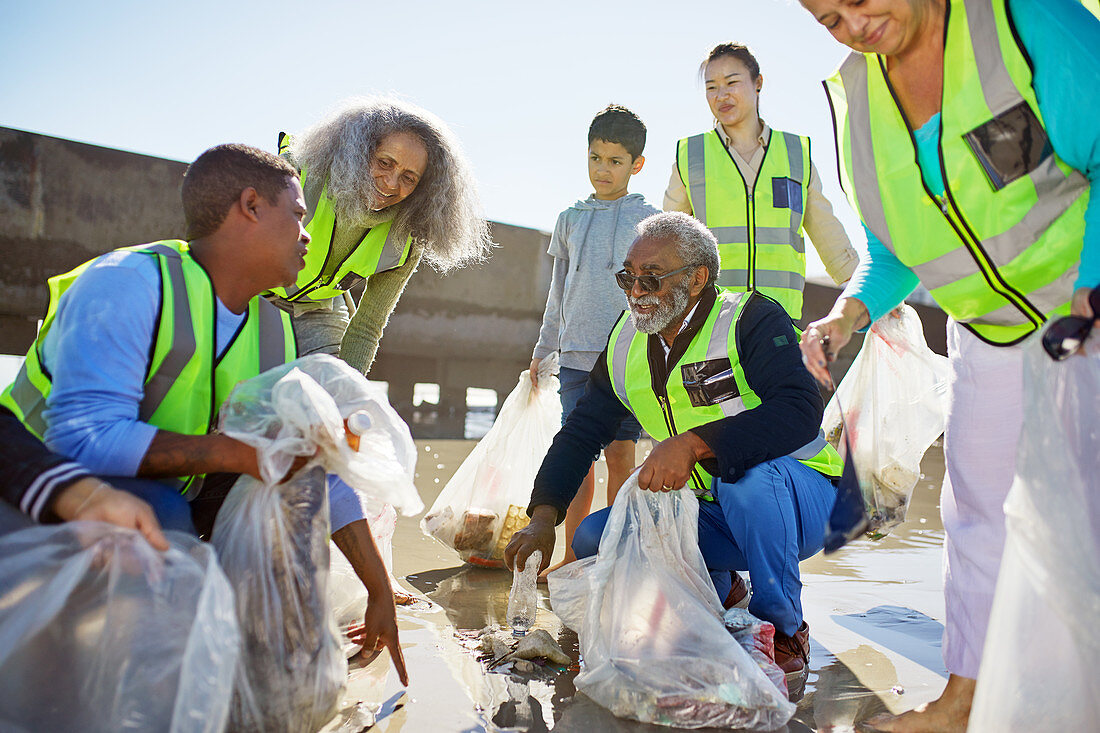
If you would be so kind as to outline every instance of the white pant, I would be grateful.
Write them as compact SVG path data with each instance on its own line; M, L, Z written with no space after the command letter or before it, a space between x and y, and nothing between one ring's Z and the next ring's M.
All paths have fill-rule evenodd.
M948 672L972 679L977 678L1005 537L1005 521L1003 505L1014 478L1017 445L1023 422L1022 391L1022 347L996 347L983 342L966 329L949 319L947 329L948 352L951 371L950 396L944 443L946 470L941 496L941 514L945 531L944 586L946 609L943 653Z

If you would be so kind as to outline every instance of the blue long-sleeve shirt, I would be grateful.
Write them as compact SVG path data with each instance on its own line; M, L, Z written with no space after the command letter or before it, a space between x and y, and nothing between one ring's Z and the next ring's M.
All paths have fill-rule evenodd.
M73 459L98 476L135 476L158 428L138 419L161 300L161 275L155 258L144 254L115 251L99 257L62 295L52 327L42 344L42 363L53 379L44 417L48 425L43 439L50 448ZM330 514L333 531L366 516L357 491L335 477L330 477ZM246 314L235 314L215 298L217 307L215 343L219 354L227 347Z
M818 434L824 407L819 390L803 364L792 322L780 305L766 297L753 296L746 305L737 323L736 343L740 362L750 389L762 400L760 406L692 429L716 455L702 464L705 470L725 482L735 482L752 466L786 455L809 443ZM535 479L529 511L542 504L556 507L559 522L600 450L614 439L621 420L630 413L615 394L609 377L606 348L590 373L585 393L554 439ZM705 322L717 295L710 289L703 294L686 328L674 339L671 355L681 354ZM650 347L660 350L659 344L651 343Z
M1100 126L1096 121L1100 114L1100 22L1076 0L1008 0L1008 5L1023 46L1033 63L1033 86L1051 144L1065 162L1082 173L1090 181L1090 193L1097 190L1100 179ZM864 302L873 321L885 314L908 296L918 284L918 278L865 226L869 249L842 295ZM1085 231L1077 281L1074 288L1100 286L1100 196L1090 196L1085 215ZM937 150L941 119L937 113L915 132L919 164L926 186L939 196L944 190Z

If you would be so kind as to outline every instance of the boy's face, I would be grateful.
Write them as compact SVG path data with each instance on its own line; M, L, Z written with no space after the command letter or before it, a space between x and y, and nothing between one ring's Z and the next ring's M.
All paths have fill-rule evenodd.
M595 198L599 200L614 200L626 195L630 176L640 171L644 162L644 156L639 156L634 160L622 144L596 139L588 147L588 168L590 180L595 192Z

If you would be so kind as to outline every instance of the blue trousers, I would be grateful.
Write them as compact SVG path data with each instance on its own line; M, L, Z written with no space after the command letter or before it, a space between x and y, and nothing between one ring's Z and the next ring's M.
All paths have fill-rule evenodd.
M753 591L748 610L756 616L773 624L779 632L792 636L802 623L801 584L798 563L822 550L826 523L836 496L836 488L826 477L791 458L784 457L753 466L735 484L716 481L712 491L716 501L699 501L699 546L719 597L725 599L732 586L731 571L749 571ZM609 508L591 514L577 527L572 546L579 559L596 553L610 512Z
M177 489L152 479L113 476L100 478L114 487L132 494L147 502L152 508L163 530L177 530L193 535L198 535L192 520L190 504Z

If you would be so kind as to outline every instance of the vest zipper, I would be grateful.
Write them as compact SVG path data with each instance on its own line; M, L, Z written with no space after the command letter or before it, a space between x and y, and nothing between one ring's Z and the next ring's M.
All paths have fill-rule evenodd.
M295 301L320 288L329 286L335 280L335 276L346 261L352 256L373 228L368 227L363 234L359 241L337 265L333 272L333 276L323 282L323 273L332 254L337 224L337 218L334 213L332 232L328 248L326 252L325 259L317 276L314 281L288 299L290 301Z
M668 430L671 436L675 436L679 434L676 428L672 412L667 400L667 393L657 393L656 395ZM695 466L693 466L691 471L692 475L692 480L697 490L705 494L708 490L704 487L704 483Z
M968 226L948 185L942 145L943 130L942 113L937 146L938 161L944 185L944 197L935 196L929 188L920 169L917 142L909 121L891 83L883 59L879 56L878 61L888 89L901 116L912 145L919 178L926 193L939 207L945 219L950 225L973 260L990 288L1009 302L1037 328L1046 320L1044 315L1022 294L1005 281L983 248L979 239ZM946 45L947 22L945 22L944 39ZM950 12L948 7L948 22ZM968 324L962 324L972 329Z

